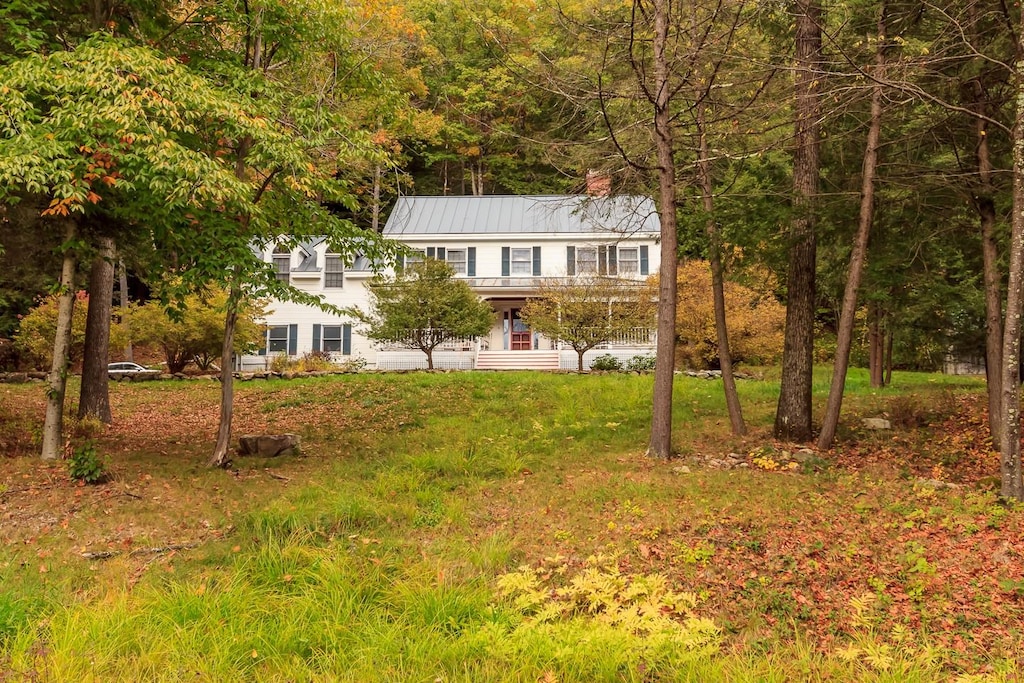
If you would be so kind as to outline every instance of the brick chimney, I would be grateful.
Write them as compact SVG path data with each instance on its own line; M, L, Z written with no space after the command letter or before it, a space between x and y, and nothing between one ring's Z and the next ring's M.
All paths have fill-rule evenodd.
M594 197L605 197L611 194L611 177L606 173L590 170L586 176L586 191L589 196Z

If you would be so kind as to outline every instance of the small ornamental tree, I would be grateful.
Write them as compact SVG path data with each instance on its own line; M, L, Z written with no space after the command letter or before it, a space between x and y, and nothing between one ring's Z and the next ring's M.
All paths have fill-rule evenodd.
M549 337L570 345L578 353L578 371L584 372L584 354L601 344L612 341L622 335L632 333L638 328L649 332L655 324L655 303L648 288L637 282L605 277L578 276L571 278L553 279L543 282L535 298L531 298L521 310L521 316L531 328Z
M440 344L452 339L484 335L489 331L495 316L489 304L480 300L466 282L453 278L454 270L446 263L431 258L407 268L393 277L377 276L369 283L371 313L365 313L356 308L347 311L365 325L367 337L380 342L388 342L412 349L418 349L426 354L428 368L433 369L433 352Z

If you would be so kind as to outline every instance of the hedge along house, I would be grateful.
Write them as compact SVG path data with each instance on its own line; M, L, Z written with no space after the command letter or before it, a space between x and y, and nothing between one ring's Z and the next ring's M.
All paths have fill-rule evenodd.
M546 280L598 274L640 281L658 272L660 223L653 202L647 197L570 195L566 196L457 196L400 198L384 226L384 236L404 244L409 250L405 263L427 257L446 261L494 311L494 323L488 336L455 341L434 352L435 367L467 369L576 369L576 352L530 329L518 315L523 305ZM377 344L364 336L355 320L339 318L310 307L283 302L271 302L266 343L259 355L242 358L243 369L264 368L272 354L301 355L312 350L330 352L337 362L359 358L373 369L407 369L427 367L423 352ZM269 251L263 256L274 264L279 276L341 308L355 306L367 311L369 300L367 285L373 274L370 263L362 257L350 264L329 253L324 242L314 240L293 251ZM639 329L587 353L586 363L607 352L622 359L654 353L653 330Z

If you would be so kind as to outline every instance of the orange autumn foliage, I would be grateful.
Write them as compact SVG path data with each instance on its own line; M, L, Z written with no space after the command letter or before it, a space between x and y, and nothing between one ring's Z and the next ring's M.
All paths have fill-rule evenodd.
M770 276L766 273L756 279L761 285L757 288L726 280L724 287L729 342L734 362L753 364L771 364L781 357L784 335L785 309L772 294ZM708 262L703 260L690 260L680 265L677 271L678 301L676 320L677 356L681 366L699 368L718 367L718 349L714 315L711 274Z

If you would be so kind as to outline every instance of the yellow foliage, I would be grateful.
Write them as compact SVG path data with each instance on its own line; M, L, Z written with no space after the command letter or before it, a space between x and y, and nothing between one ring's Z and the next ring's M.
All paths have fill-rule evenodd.
M757 289L732 281L725 281L724 288L729 343L733 361L760 364L772 363L782 355L785 309L771 294L768 274L758 280L764 285ZM676 333L680 361L692 367L708 367L717 363L718 347L714 316L713 297L710 268L708 262L701 260L691 260L679 266L677 272L678 296Z

